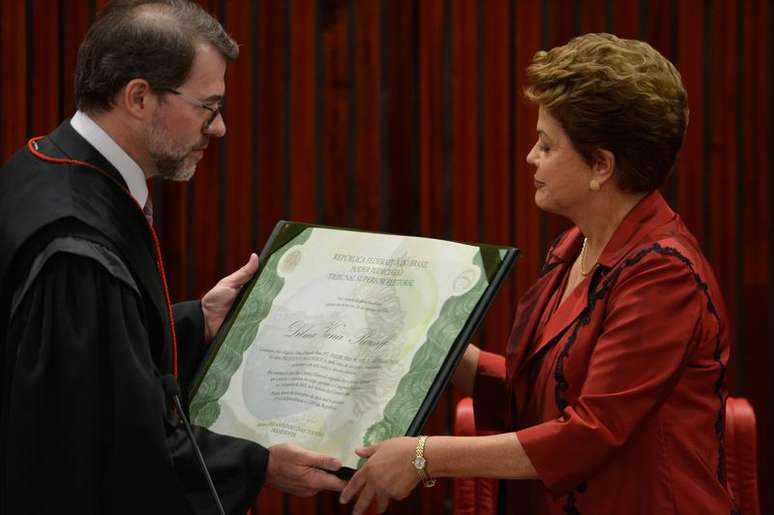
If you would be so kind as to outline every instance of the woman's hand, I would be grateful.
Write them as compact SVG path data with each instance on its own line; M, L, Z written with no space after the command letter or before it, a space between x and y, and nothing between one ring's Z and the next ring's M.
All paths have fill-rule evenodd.
M378 513L383 513L386 509L390 499L405 499L419 482L419 477L412 463L416 450L417 438L411 437L398 437L356 451L359 457L367 458L366 463L356 472L342 492L340 499L340 503L348 503L357 495L357 500L353 510L353 515L359 515L365 512L372 501L376 499Z

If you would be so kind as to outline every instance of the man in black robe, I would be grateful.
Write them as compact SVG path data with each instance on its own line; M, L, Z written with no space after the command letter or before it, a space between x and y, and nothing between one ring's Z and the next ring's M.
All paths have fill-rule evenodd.
M237 57L238 47L217 22L194 3L182 0L112 2L102 11L80 47L76 75L76 115L47 136L31 140L2 167L0 177L0 514L53 513L217 513L216 506L164 386L174 374L185 395L210 338L215 334L241 286L257 271L257 258L253 255L243 268L218 283L202 300L170 306L158 243L152 228L146 179L154 175L174 180L189 180L210 138L225 135L225 125L219 110L224 95L226 62ZM195 428L196 436L227 513L244 513L264 483L297 495L311 495L322 489L340 490L343 482L325 471L339 468L339 461L288 444L265 449L250 442Z

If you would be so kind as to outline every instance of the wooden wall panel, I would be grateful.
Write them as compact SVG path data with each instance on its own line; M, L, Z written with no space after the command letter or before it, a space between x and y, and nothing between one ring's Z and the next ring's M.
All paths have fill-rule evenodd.
M417 206L419 197L418 165L417 82L417 58L416 53L418 32L417 3L410 0L381 0L382 15L381 38L382 74L381 78L382 116L378 123L382 124L381 178L380 229L398 233L417 233L420 218L416 209L406 207Z
M61 59L57 59L50 62L40 59L28 60L29 72L36 78L27 85L31 88L31 94L37 101L29 105L30 127L33 134L44 134L52 127L57 126L61 120L61 97L58 93L62 88L60 71L62 64ZM61 55L60 50L62 35L60 22L61 18L60 5L55 2L48 2L41 0L35 0L27 5L34 22L34 31L30 34L32 55L39 56L49 53Z
M282 167L260 182L254 171L258 170L255 112L265 113L267 109L256 110L259 98L266 96L276 97L276 102L271 103L282 108L285 88L284 76L281 72L285 60L282 52L286 47L280 45L280 69L268 75L274 80L256 81L256 45L241 45L239 59L227 68L226 83L228 87L227 94L236 99L225 114L228 137L223 140L223 149L228 158L226 167L214 169L208 172L225 178L225 200L228 207L224 214L224 229L225 247L224 265L226 270L232 270L244 263L255 246L253 229L258 225L254 218L257 214L256 199L260 194L256 185L276 187L278 192L286 192ZM252 3L245 5L233 0L225 4L225 21L236 41L251 41L254 35L267 37L267 30L256 30L256 23L267 17L273 19L271 26L279 28L279 34L269 35L281 40L285 17L282 12L276 13L257 12L260 4ZM280 135L275 152L281 164L287 153L282 141L285 116L280 115L271 133ZM274 212L267 216L258 215L259 221L276 217ZM265 87L273 87L269 96L258 85ZM274 202L278 209L285 210L283 202ZM253 220L246 228L243 223Z
M315 164L317 160L316 147L316 132L317 116L316 112L317 84L317 62L318 58L317 25L318 12L316 2L304 0L294 0L288 3L291 20L290 27L289 56L290 77L289 90L290 103L289 124L290 128L288 158L290 162L289 182L287 186L290 194L290 210L294 220L306 222L315 222L318 216L317 199L318 199ZM257 95L258 102L272 102L270 98L263 98ZM258 244L262 244L267 234L261 234L258 239ZM261 139L259 133L258 146ZM269 126L264 129L271 130Z
M2 146L2 160L6 159L19 147L25 142L28 136L27 125L27 104L32 100L27 93L27 70L30 65L27 58L27 33L25 4L20 2L1 2L0 7L0 30L2 34L2 44L0 44L0 55L2 67L3 79L0 83L0 111L2 118L0 125L0 142Z
M619 2L611 1L610 9L612 12L612 22L611 31L620 37L636 39L640 37L640 12L643 7L647 7L648 0L638 0L640 1Z
M227 208L225 201L228 168L229 164L224 149L224 140L211 140L209 147L198 167L197 180L184 185L169 185L168 190L181 186L188 189L188 206L186 218L181 221L188 233L188 242L187 255L190 260L187 289L188 295L195 296L202 295L221 276L225 274L224 258L226 246L225 241L224 221ZM222 19L226 5L216 0L208 0L200 2L207 10ZM166 233L174 231L178 221L174 219L167 219ZM227 121L231 109L236 108L235 104L226 104L223 118Z
M511 134L515 123L513 110L515 79L511 68L515 43L513 2L509 0L498 0L483 4L480 22L480 51L482 68L479 77L480 118L479 141L479 161L480 187L478 192L479 216L477 240L500 244L510 244L513 240L513 219L508 215L515 200L513 193L513 162L515 155ZM503 288L492 306L480 331L479 341L499 342L498 350L504 349L503 328L507 328L512 321L515 304L513 281L509 281Z
M450 156L452 175L451 237L463 241L476 241L479 235L480 219L479 207L480 173L480 104L479 84L481 47L479 34L482 28L479 23L481 12L480 4L476 2L452 2L451 7L451 112L452 135Z
M704 214L706 202L703 192L706 171L705 162L705 139L709 106L709 95L705 95L704 79L710 63L709 49L704 43L708 33L705 28L705 12L704 3L681 1L679 5L678 17L680 21L676 64L680 71L687 92L690 111L689 122L682 152L678 157L677 192L676 203L679 207L679 212L696 236L701 239L705 234Z
M250 146L255 153L256 164L252 171L255 182L252 201L254 205L252 222L253 226L252 241L261 247L277 221L288 217L291 204L289 182L291 131L289 115L289 99L288 84L292 63L288 61L288 46L292 6L283 2L263 2L251 4L255 10L254 26L244 28L251 35L256 45L252 63L253 68L252 75L255 84L252 91L246 91L245 100L253 98L254 108L251 114L254 118L253 134ZM235 130L249 130L237 125ZM241 223L235 219L238 228ZM241 16L246 14L243 10Z
M521 89L524 82L525 71L535 52L543 48L542 38L545 31L541 17L542 2L538 0L518 0L516 4L514 36L515 40L514 71L516 82L514 89L515 100L514 104L515 127L512 138L515 149L513 171L515 175L514 193L515 201L512 207L511 214L515 227L513 243L524 252L514 271L515 276L517 297L521 296L536 277L544 258L541 248L540 226L541 214L534 206L534 170L524 160L537 139L536 129L537 111L521 99ZM492 344L492 350L504 350L504 345L492 338L492 343L487 342L487 349Z
M746 380L734 385L734 391L752 395L756 407L772 406L772 361L774 348L764 343L772 321L769 315L771 306L764 300L771 296L772 216L772 152L771 138L772 132L772 45L761 44L759 36L772 30L770 23L772 12L772 3L743 3L741 29L741 78L737 93L742 100L742 115L738 128L744 148L743 156L739 163L738 202L740 206L737 216L739 232L735 251L742 268L737 277L739 316L735 350L743 344L743 354L737 357L738 369ZM770 489L772 474L771 418L763 411L759 425L762 438L760 468L763 490ZM771 506L770 494L764 494L765 501Z
M95 6L90 6L91 2L67 2L60 0L60 11L61 15L59 20L61 33L59 43L61 64L59 68L61 86L58 92L62 117L71 115L74 110L74 83L72 71L75 67L79 45L82 38L95 16Z
M708 224L705 229L710 235L705 241L705 251L714 266L724 293L732 325L738 327L739 305L735 302L736 256L736 219L738 200L736 194L739 141L736 137L739 107L739 97L736 90L738 45L738 10L736 2L717 2L712 8L711 25L713 33L713 49L721 50L714 55L710 72L713 78L710 94L712 108L709 114L711 141L710 159L711 167L710 187L707 200L711 206L723 206L723 209L711 209ZM737 358L746 343L736 341L735 351L728 368L729 381L739 380L736 366Z
M419 126L419 191L420 231L424 234L440 237L450 237L451 227L449 212L452 186L449 166L450 132L450 102L451 92L449 76L452 72L450 60L451 10L449 0L430 0L419 4L419 24L422 29L419 33L418 58L419 88L418 122Z
M537 50L559 44L580 33L606 31L647 41L678 65L689 95L691 119L677 172L663 191L701 243L717 272L732 319L736 346L729 372L731 394L749 397L758 413L761 492L764 513L772 512L771 484L774 347L774 290L770 278L774 263L774 168L772 149L774 45L772 4L765 0L640 0L629 2L606 0L503 0L459 2L448 0L200 0L203 6L224 22L241 45L241 56L227 71L226 139L212 142L194 181L186 184L152 183L157 227L162 238L172 295L179 300L201 294L223 275L241 265L251 250L258 251L278 219L284 218L435 237L517 244L524 253L475 340L485 349L503 352L517 299L537 277L547 243L569 224L534 208L533 171L524 159L535 140L536 111L521 99L524 70ZM24 0L0 2L0 114L0 159L5 160L32 135L47 132L74 111L72 76L79 42L104 1ZM255 507L258 514L346 514L332 493L301 501L266 488ZM450 483L444 480L434 490L419 489L389 509L390 513L451 513ZM450 433L456 395L451 389L443 397L425 429L429 434Z
M351 14L348 3L343 0L325 0L321 16L322 60L322 125L321 143L322 161L321 186L323 202L322 221L326 225L343 226L351 225L353 210L349 208L353 203L353 180L354 164L351 159L351 113L352 71L350 55L353 50L349 43Z
M381 125L373 122L382 118L380 96L374 93L379 91L381 80L381 68L380 64L381 46L380 3L372 0L351 0L350 24L354 26L352 30L351 54L354 60L353 83L352 87L354 96L351 115L350 138L353 142L354 178L349 188L351 192L348 205L344 207L348 214L348 225L376 231L380 225L380 159Z
M579 33L588 33L609 32L612 28L612 22L610 8L613 4L607 0L586 0L581 3L579 17L580 15L580 28Z

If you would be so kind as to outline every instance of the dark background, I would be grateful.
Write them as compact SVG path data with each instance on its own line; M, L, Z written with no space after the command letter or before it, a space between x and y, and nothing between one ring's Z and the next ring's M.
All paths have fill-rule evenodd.
M679 66L689 94L690 124L678 171L663 192L701 242L718 275L732 319L735 339L729 379L731 394L750 398L758 415L760 487L764 513L772 513L771 491L774 288L769 282L774 263L772 131L773 5L768 0L656 0L652 1L572 0L263 0L209 0L201 3L223 21L241 46L242 56L228 70L227 138L212 145L191 184L154 184L153 195L173 299L202 295L219 278L241 265L252 250L259 250L278 218L453 239L517 245L524 253L487 318L477 340L485 349L503 350L517 298L536 277L547 244L567 223L539 212L533 204L532 172L524 159L535 138L535 112L520 97L523 71L536 50L565 43L572 35L600 30L648 41ZM5 160L31 136L45 134L74 112L72 78L77 46L103 0L2 0L0 10L0 114L0 160ZM345 513L332 494L299 501L267 489L259 497L260 514ZM417 490L390 513L450 513L451 483L443 480L434 490ZM431 435L450 432L455 394L450 391L441 401L425 431Z

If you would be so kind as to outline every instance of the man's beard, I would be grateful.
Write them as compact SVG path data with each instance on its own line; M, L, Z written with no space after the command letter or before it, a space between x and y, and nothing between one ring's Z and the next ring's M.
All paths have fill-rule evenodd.
M161 125L158 120L154 119L152 124L146 135L146 144L151 158L155 166L157 175L165 179L175 181L188 181L194 175L197 162L191 160L193 148L204 148L207 144L206 139L193 147L188 147L177 143L166 128Z

